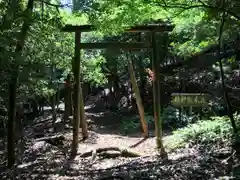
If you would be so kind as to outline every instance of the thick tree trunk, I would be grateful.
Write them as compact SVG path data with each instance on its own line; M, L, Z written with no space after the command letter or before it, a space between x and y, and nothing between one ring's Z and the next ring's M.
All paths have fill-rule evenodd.
M16 57L15 61L12 67L12 71L11 78L9 85L9 98L8 117L8 143L7 147L8 153L8 166L9 168L13 167L13 166L15 162L14 148L15 150L14 143L15 124L16 108L16 98L17 88L19 76L19 63L17 62L19 57ZM27 37L27 33L30 26L31 19L26 18L24 21L19 38L16 46L15 53L19 56L21 56L22 51L24 47L25 41ZM26 11L27 18L32 16L33 6L34 0L29 0L28 3Z
M140 117L141 125L142 125L143 133L144 137L148 137L149 133L148 135L148 127L147 123L145 119L144 108L140 94L137 84L137 82L134 74L134 70L132 65L132 61L130 60L129 59L128 65L128 69L130 76L131 81L137 104Z

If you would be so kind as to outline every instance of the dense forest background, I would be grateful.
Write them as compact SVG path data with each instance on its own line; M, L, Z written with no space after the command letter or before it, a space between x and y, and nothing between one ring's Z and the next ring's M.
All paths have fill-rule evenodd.
M104 134L116 134L116 130L122 136L136 136L143 129L145 136L154 134L154 129L163 130L163 143L161 147L161 152L166 151L171 158L171 153L186 148L205 149L205 152L210 151L221 150L222 156L219 161L224 171L221 175L215 166L212 171L203 175L196 176L177 172L175 166L166 180L176 174L183 179L189 178L194 179L206 177L212 178L222 175L237 177L236 173L239 168L239 140L238 129L240 121L239 116L240 100L240 63L240 2L236 0L116 0L76 0L70 1L47 0L0 0L0 125L2 166L1 171L5 174L7 166L11 172L2 176L9 180L9 174L13 177L17 177L18 165L28 161L23 158L29 154L26 147L34 147L33 143L38 138L45 142L54 146L60 146L66 152L70 151L77 156L78 150L83 146L75 136L70 136L72 146L66 144L66 136L62 133L66 131L76 134L82 134L84 139L92 139L92 131ZM62 29L67 25L77 26L89 24L95 26L97 30L81 33L81 43L96 42L140 42L149 43L151 36L151 32L123 32L129 28L139 25L156 24L173 25L173 30L167 33L159 32L156 36L158 46L156 50L160 55L159 73L154 70L153 54L151 49L118 49L114 48L81 50L79 67L76 62L75 34L71 32L63 32ZM185 105L173 106L172 99L172 93L201 93L208 94L208 106L203 106L194 107ZM155 77L159 77L160 86L158 107L154 101L154 89ZM156 124L154 107L161 108L160 124ZM32 135L26 134L39 122L45 122L38 130L33 130ZM82 90L80 99L76 97L79 82ZM95 155L104 151L101 144L96 149ZM137 153L132 153L128 148L127 155L142 156ZM146 145L149 148L156 145L155 140ZM157 173L156 178L165 177L164 173ZM212 158L204 153L197 156ZM59 134L58 124L61 124L61 136ZM81 151L81 158L88 156ZM95 159L93 150L89 156ZM120 156L124 156L123 151L120 147ZM48 133L52 134L50 138L44 137ZM216 161L207 163L210 167ZM81 73L77 80L76 73ZM20 179L24 179L26 171L23 175ZM46 130L52 128L51 132ZM79 132L79 122L81 128Z

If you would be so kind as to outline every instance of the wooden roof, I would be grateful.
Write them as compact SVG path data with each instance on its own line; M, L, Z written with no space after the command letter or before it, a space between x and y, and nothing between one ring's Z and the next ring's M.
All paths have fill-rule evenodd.
M172 24L168 23L153 23L151 24L141 25L130 27L126 27L125 33L126 32L161 32L167 31L168 32L173 30L174 26ZM89 32L97 30L97 28L93 25L74 25L66 24L61 30L61 31L66 32Z

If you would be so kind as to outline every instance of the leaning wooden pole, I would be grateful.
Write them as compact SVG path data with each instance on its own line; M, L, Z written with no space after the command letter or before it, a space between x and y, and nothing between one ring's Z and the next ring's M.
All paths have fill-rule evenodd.
M154 111L155 127L156 139L157 149L158 147L161 151L161 155L165 155L165 151L163 146L162 137L162 125L161 116L160 111L161 113L160 98L160 63L159 50L157 44L156 36L156 32L152 32L152 38L151 36L152 42L152 70L154 75L153 82L153 95Z
M146 121L145 118L144 108L140 93L137 83L136 78L134 74L134 71L131 59L129 59L128 62L128 69L131 81L131 82L135 96L138 109L140 117L140 119L143 131L143 135L145 138L148 137L149 133L148 132L148 126Z
M79 92L80 86L80 43L81 33L79 32L75 32L75 57L73 60L73 69L75 85L74 86L74 106L73 125L73 139L72 143L71 156L74 157L77 155L79 138L79 133L80 115L80 90Z

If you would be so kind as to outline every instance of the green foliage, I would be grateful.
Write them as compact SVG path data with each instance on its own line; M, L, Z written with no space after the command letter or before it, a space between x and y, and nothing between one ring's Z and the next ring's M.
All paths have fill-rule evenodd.
M130 118L124 117L123 118L121 122L121 126L120 128L122 132L128 134L128 133L132 133L136 132L141 129L140 119L139 118L141 117L137 116L135 116ZM146 120L148 124L153 124L154 122L154 120L152 116L146 114L145 116L145 120Z
M83 68L84 80L84 81L89 82L93 85L100 85L105 84L107 80L106 80L105 76L102 72L102 69L100 65L101 64L105 62L105 59L101 56L96 56L98 57L94 57L90 59L89 60L86 56L85 59Z
M167 106L169 107L164 108L161 118L163 124L163 128L166 128L175 129L179 127L185 126L190 123L191 123L192 119L196 117L190 117L188 116L184 113L182 113L181 117L181 121L179 118L179 110L171 106ZM140 117L138 116L133 116L135 117L123 119L121 122L121 128L123 132L128 133L134 132L139 130L141 127L140 121ZM145 116L145 120L146 120L150 127L154 127L154 117L150 115L146 114Z
M163 127L168 128L175 129L175 128L184 126L190 123L192 118L192 117L187 116L183 111L181 114L181 119L179 119L180 115L179 116L180 111L177 109L171 106L167 106L167 107L163 109L162 115Z
M183 128L177 130L173 132L173 134L164 138L164 142L165 146L169 151L173 150L177 148L184 147L186 144L191 143L201 142L202 143L206 143L219 140L228 139L232 137L232 128L228 118L224 117L213 117L212 120L203 120L196 123Z

